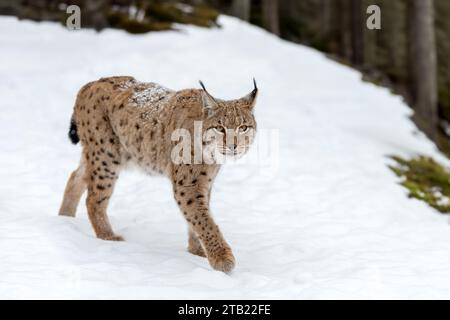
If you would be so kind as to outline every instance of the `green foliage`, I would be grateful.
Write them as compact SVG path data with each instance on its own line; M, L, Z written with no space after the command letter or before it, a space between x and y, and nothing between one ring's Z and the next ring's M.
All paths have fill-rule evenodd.
M392 159L396 161L396 165L388 166L396 175L402 179L400 183L409 190L409 197L418 199L424 201L437 210L442 213L450 213L450 172L445 168L431 158L422 156L408 160L393 155Z

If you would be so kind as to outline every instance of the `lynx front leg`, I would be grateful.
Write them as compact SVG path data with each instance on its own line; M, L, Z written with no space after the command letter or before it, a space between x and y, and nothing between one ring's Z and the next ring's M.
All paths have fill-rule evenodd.
M75 217L78 204L81 197L87 187L87 184L85 178L86 169L84 161L81 161L79 168L73 171L68 181L65 189L63 201L59 211L59 215L64 216Z
M177 181L175 188L177 202L192 231L197 235L201 243L201 247L205 249L206 255L210 264L214 269L225 272L231 272L235 265L235 260L230 247L226 242L210 214L209 206L207 198L209 193L209 188L202 187L201 184L184 186ZM195 241L191 237L195 246Z

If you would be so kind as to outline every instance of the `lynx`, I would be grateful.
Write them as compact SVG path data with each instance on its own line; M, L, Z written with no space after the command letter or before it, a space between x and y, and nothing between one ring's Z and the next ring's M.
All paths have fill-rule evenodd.
M98 238L105 240L123 241L122 237L113 232L106 212L108 203L121 170L132 164L151 174L160 174L169 178L173 186L173 194L178 205L188 224L188 251L195 255L206 257L213 268L228 273L235 267L235 259L231 250L213 219L209 207L212 186L221 166L216 155L239 157L247 152L256 131L256 123L253 113L258 92L255 81L253 92L239 99L227 101L214 98L200 81L202 89L190 89L174 91L154 83L142 83L131 77L109 77L85 84L78 93L69 131L69 137L74 144L82 142L82 154L79 166L71 175L68 181L59 215L74 217L81 195L87 190L86 202L89 219ZM205 159L210 159L200 163L188 162L177 163L172 160L173 150L179 141L174 141L172 134L177 130L183 130L193 136L195 123L200 121L202 125L202 133L200 145L204 148ZM194 154L194 143L191 147L190 155Z

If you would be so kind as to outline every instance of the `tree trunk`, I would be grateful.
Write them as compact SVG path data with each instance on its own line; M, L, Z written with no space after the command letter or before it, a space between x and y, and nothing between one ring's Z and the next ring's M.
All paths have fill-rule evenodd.
M109 25L107 18L107 13L110 6L110 0L104 0L90 1L84 0L84 6L85 10L82 13L82 26L84 20L88 26L92 26L98 31L108 27Z
M340 40L340 44L339 53L345 60L350 61L352 60L352 50L351 17L351 0L338 0L338 14L339 24Z
M328 37L333 26L332 25L332 6L330 2L335 0L321 0L320 4L322 8L320 16L321 30L323 37L326 38Z
M377 46L378 42L378 38L383 33L378 30L372 30L368 29L365 24L363 28L364 46L363 45L364 55L363 60L366 67L372 68L377 65L377 52L378 48ZM363 7L365 9L364 12L366 11L367 7L374 3L370 0L364 0ZM368 16L365 12L364 17L364 23L366 23Z
M357 66L361 66L364 62L363 31L364 26L363 15L363 9L362 0L352 0L351 5L351 21L352 43L352 60L353 64Z
M263 0L262 3L263 19L264 27L269 31L279 36L280 34L279 11L278 0Z
M3 15L7 15L18 16L21 12L22 6L21 2L12 0L2 0L4 1L0 1L0 14Z
M438 126L437 93L437 63L435 37L434 22L434 13L433 0L409 0L409 46L411 78L411 96L414 110L416 123L433 139L435 139Z
M251 5L251 0L233 0L231 12L233 16L235 16L245 21L250 21Z

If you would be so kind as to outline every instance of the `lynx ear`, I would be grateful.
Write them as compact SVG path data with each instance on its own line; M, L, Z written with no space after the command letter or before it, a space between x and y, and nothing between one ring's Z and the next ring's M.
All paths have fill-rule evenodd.
M217 106L218 105L215 99L209 94L201 80L199 82L203 90L202 95L202 101L203 109L207 111L209 115L210 115Z
M258 94L258 89L255 78L253 80L254 88L252 92L245 96L246 97L241 98L241 102L242 101L247 105L249 109L253 109L256 103L256 99Z

